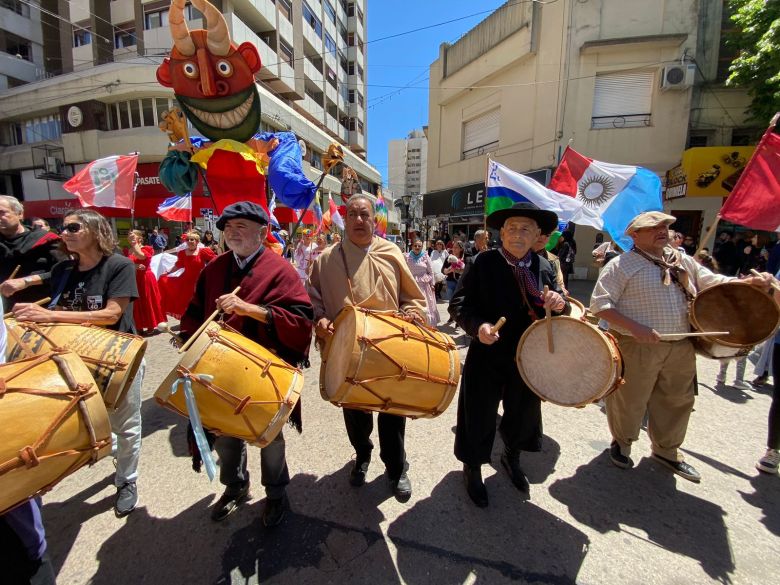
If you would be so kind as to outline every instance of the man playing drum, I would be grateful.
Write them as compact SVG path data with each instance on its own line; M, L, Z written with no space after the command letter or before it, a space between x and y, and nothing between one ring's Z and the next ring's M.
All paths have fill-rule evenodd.
M469 347L460 387L455 445L455 455L463 463L466 488L469 496L478 507L487 507L488 497L481 473L481 465L489 463L496 430L495 420L499 402L503 401L504 414L499 429L505 448L501 460L515 486L522 492L528 492L529 485L519 462L520 451L540 451L542 438L541 399L530 390L521 377L515 362L516 349L522 334L533 321L544 316L546 307L557 313L569 310L556 279L556 273L548 261L532 251L541 233L551 233L557 225L557 214L542 210L530 203L517 203L510 208L493 212L487 219L488 226L500 230L501 248L482 252L476 257L473 265L461 280L449 306L450 315L473 339ZM506 324L499 334L491 328L502 317L506 317ZM549 292L542 292L545 286L549 287Z
M634 466L630 456L632 442L637 441L645 411L649 414L648 434L651 441L653 458L684 478L698 483L701 478L696 469L684 461L678 450L684 439L694 403L694 377L696 373L696 359L693 345L688 337L672 341L661 341L659 334L688 333L690 329L688 317L689 302L697 292L707 287L734 279L714 274L674 248L669 236L669 226L677 220L674 216L652 211L637 215L625 230L635 243L632 250L617 257L601 271L592 295L590 307L592 312L609 323L615 334L623 357L625 385L606 398L607 419L613 439L610 449L610 459L616 466L626 469ZM744 279L749 284L769 290L771 275Z
M268 219L266 212L257 204L245 201L227 206L216 223L231 251L219 256L205 267L199 276L194 296L181 320L181 336L186 338L195 332L215 306L228 315L225 323L246 337L273 351L290 364L297 365L305 360L311 340L313 315L310 301L294 268L280 256L269 252L263 245L266 238ZM216 521L222 520L249 498L250 477L247 467L247 447L244 441L235 437L221 436L216 439L215 447L220 459L220 482L226 486L224 493L212 508L211 518ZM285 441L282 432L267 446L261 449L261 482L266 491L267 499L262 518L265 526L274 526L280 523L285 512L286 492L289 476L285 455ZM300 430L300 412L294 411L292 417ZM238 294L229 293L239 286Z
M424 324L427 318L426 302L409 269L406 260L396 245L384 239L374 236L375 222L375 210L373 202L366 195L353 195L348 201L345 225L346 238L340 243L326 249L315 261L308 282L308 290L314 306L317 337L324 338L332 333L332 324L342 307L349 305L380 311L399 311ZM378 416L380 456L386 467L387 475L396 500L407 501L411 496L411 483L406 472L408 467L404 448L405 418L381 412ZM343 414L349 439L356 452L356 459L350 474L350 484L357 487L364 484L373 448L370 436L373 429L373 417L370 413L344 407Z

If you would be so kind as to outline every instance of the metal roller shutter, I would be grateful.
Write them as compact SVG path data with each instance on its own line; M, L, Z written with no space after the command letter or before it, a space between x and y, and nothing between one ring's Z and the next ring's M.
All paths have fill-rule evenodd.
M650 71L613 74L596 75L595 87L592 117L625 116L650 114L654 80L654 72Z
M490 144L497 143L499 139L500 108L497 108L464 123L463 128L463 152L466 153L470 151Z

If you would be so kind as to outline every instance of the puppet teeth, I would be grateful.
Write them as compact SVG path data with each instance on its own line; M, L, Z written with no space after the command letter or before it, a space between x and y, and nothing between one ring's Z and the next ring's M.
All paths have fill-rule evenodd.
M190 106L190 111L197 117L204 122L216 128L223 129L228 129L237 126L243 122L250 110L255 96L251 95L241 104L235 108L221 113L217 113L207 112Z

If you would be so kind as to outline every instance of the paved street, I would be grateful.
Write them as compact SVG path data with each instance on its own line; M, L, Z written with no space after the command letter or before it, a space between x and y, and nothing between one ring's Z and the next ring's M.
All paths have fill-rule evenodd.
M404 505L392 498L377 452L365 486L356 490L347 483L352 454L339 410L321 399L317 386L319 359L314 353L303 395L304 434L285 428L292 481L288 491L292 508L278 529L265 529L259 520L264 496L259 481L259 450L250 449L254 499L219 525L209 520L209 507L222 490L218 482L192 472L186 450L186 420L158 407L151 396L178 359L165 334L150 339L143 409L144 442L139 483L140 507L125 520L113 515L113 468L110 458L72 475L45 497L44 511L52 555L60 584L341 583L488 584L512 582L538 583L691 584L716 582L742 584L775 583L780 542L780 477L759 476L753 465L763 452L770 389L743 392L731 387L714 388L716 362L699 360L699 397L684 447L688 459L704 476L700 486L680 479L649 459L649 442L644 435L633 452L637 467L627 472L612 466L605 452L610 440L605 417L597 405L578 410L544 405L545 440L543 452L521 456L532 485L530 501L523 501L499 465L500 441L494 447L494 468L484 467L491 507L483 510L473 507L464 490L459 464L452 454L456 404L436 420L410 421L407 427L407 446L414 496ZM464 343L462 330L454 338Z

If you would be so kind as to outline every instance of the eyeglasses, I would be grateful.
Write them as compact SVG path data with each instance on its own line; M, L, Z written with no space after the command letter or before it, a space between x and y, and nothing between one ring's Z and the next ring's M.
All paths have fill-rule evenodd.
M77 233L83 228L82 224L75 222L69 223L62 226L60 230L60 233L67 231L70 233Z

